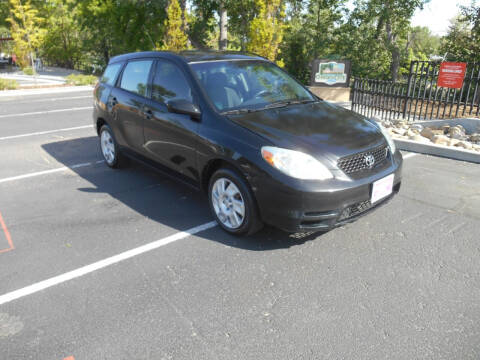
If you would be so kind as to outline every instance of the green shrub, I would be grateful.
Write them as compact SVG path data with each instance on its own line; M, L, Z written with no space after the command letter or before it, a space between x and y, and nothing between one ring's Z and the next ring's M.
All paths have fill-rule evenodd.
M95 85L99 79L95 76L91 75L75 74L70 74L72 75L67 76L66 81L67 79L67 84L78 86L85 85Z
M22 70L25 75L34 75L34 71L33 71L32 67L25 67L27 68L23 68Z
M17 81L8 79L4 79L0 78L0 90L10 90L17 89L18 85Z

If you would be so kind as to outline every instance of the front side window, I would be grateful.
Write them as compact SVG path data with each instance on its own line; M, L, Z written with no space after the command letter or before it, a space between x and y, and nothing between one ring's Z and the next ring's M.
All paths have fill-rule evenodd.
M113 86L116 78L122 65L121 63L117 63L109 65L108 65L102 77L101 78L100 82L103 83Z
M269 62L258 60L227 61L193 63L191 66L210 99L217 109L223 112L232 110L247 109L257 110L262 109L272 104L285 102L308 102L316 99L302 86L285 72Z
M141 61L132 61L127 64L124 70L120 86L123 89L146 97L147 91L147 87L150 70L153 62L152 60L143 60Z
M166 60L159 60L156 65L152 88L152 99L161 102L166 102L170 100L187 100L192 102L192 92L189 84L182 71L174 64Z

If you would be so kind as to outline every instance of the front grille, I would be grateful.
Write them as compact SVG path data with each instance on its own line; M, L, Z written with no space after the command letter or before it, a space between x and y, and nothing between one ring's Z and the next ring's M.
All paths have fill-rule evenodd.
M342 158L337 163L339 168L346 174L351 174L359 171L368 170L382 164L386 161L388 154L388 146L383 145L368 151L356 154ZM369 167L366 163L365 157L372 154L375 160L373 167Z
M370 200L360 202L350 206L344 209L339 218L338 221L342 221L356 216L366 211L372 207Z

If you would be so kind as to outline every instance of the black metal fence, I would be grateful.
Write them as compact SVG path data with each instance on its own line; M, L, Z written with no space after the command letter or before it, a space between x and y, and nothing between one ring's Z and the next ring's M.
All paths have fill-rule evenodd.
M441 62L415 61L411 63L408 81L397 82L369 79L355 79L353 84L352 105L352 110L367 116L391 120L398 119L406 119L410 121L438 118L453 118L479 116L480 110L480 64L468 64L462 89L445 88L437 86L438 76Z

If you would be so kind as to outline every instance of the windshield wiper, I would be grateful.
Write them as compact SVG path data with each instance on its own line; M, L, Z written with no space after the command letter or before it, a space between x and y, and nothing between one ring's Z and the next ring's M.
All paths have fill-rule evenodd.
M261 111L267 109L279 108L297 104L305 104L310 103L317 102L317 100L311 99L304 99L302 100L294 100L278 101L267 105L261 108L256 109L246 108L237 109L225 111L220 114L225 115L239 114L256 112Z
M240 114L245 113L249 113L254 112L259 110L243 108L241 109L236 109L227 111L220 113L223 115Z
M316 102L316 100L310 99L305 99L301 100L291 100L281 101L275 102L271 104L265 106L263 109L267 109L278 108L284 107L297 104L305 104L309 103Z

